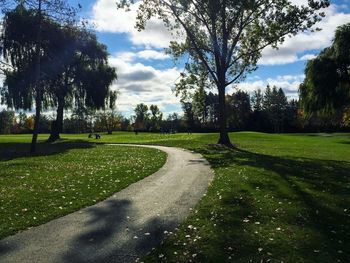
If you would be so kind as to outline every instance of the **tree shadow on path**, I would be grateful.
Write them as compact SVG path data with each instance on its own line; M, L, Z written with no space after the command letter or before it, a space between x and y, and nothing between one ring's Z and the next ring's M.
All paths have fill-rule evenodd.
M164 230L172 231L177 225L169 218L154 217L146 222L141 223L136 223L137 218L131 200L110 200L101 206L88 208L88 212L91 216L91 220L89 220L84 228L69 244L70 250L62 252L62 257L58 258L57 262L72 263L83 263L124 262L131 262L151 251L153 247L159 246L165 235Z

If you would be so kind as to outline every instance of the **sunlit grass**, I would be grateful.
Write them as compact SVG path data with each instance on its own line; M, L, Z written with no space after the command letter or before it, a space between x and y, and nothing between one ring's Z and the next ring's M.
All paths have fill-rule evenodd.
M38 153L34 156L27 156L28 144L15 143L16 140L6 140L2 136L0 146L0 238L25 228L43 223L55 218L69 213L85 206L91 205L108 197L129 185L157 171L164 163L166 159L166 154L160 151L152 149L116 146L94 145L85 143L63 142L51 145L41 143L38 148Z
M210 162L215 172L215 178L206 195L193 211L191 215L174 234L170 234L165 243L144 260L151 262L319 262L350 262L350 134L292 134L278 135L243 132L231 134L231 139L239 148L234 150L216 147L217 134L176 134L172 135L150 134L116 133L110 136L102 134L102 140L88 139L86 135L63 135L66 139L94 142L141 143L182 147L202 153ZM25 137L20 138L25 141Z

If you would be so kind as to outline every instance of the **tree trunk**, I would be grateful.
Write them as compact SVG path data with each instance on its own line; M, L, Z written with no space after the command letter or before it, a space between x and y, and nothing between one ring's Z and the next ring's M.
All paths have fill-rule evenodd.
M30 149L30 153L35 153L36 151L36 146L39 130L39 126L41 111L42 96L40 90L37 91L36 100L36 110L34 122L34 126L32 140Z
M36 56L37 62L36 60L35 77L36 101L36 111L34 127L31 145L30 148L30 153L35 153L36 149L36 145L38 136L39 128L39 124L41 111L43 95L41 87L40 79L41 65L41 56L40 52L41 48L41 34L42 4L42 0L39 0L38 11L38 29L36 43Z
M52 122L51 131L50 138L49 136L48 142L54 142L60 139L60 133L62 133L63 127L64 108L65 104L64 96L63 96L59 98L58 99L58 103L56 120Z
M219 120L220 134L218 142L218 144L222 144L231 147L233 146L230 141L229 134L228 136L227 123L226 109L225 92L225 87L224 85L220 85L222 86L218 87L219 105Z

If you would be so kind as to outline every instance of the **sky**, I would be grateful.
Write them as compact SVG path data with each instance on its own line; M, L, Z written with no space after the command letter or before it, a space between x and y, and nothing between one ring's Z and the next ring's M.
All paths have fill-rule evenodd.
M85 18L95 28L98 40L106 45L110 54L109 63L116 68L118 79L113 85L113 89L119 90L120 94L117 103L118 110L124 115L129 116L133 114L133 110L138 103L155 104L159 106L162 112L166 115L173 112L182 112L179 100L175 95L172 90L184 66L180 63L175 63L172 58L164 53L164 49L167 48L172 37L160 21L153 19L148 23L145 31L139 32L135 29L136 19L136 11L140 1L132 5L130 13L117 8L115 0L69 0L70 4L77 7L79 3L82 7L79 15ZM331 0L331 6L325 10L326 16L317 26L323 30L315 33L301 33L291 38L287 38L283 45L277 50L267 48L263 51L262 56L258 64L258 70L252 73L241 83L227 90L231 94L236 88L251 92L259 88L264 90L268 84L283 88L289 99L298 97L298 86L303 81L305 64L308 59L312 59L324 48L331 45L335 30L338 26L350 22L350 0ZM307 0L291 0L298 4L307 3Z

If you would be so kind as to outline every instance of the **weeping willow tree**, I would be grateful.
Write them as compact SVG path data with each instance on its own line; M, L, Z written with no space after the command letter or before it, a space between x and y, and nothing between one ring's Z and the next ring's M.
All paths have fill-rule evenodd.
M306 66L305 73L305 80L300 86L299 90L301 101L306 113L311 114L316 114L326 116L334 115L337 111L341 111L350 106L350 23L339 27L336 32L335 37L331 46L325 49L314 59L309 61Z
M105 99L109 96L110 86L116 78L116 70L108 65L108 54L106 46L98 42L95 35L88 31L72 27L67 27L61 30L61 38L56 43L55 55L50 62L52 75L56 76L54 85L51 85L50 91L53 95L54 104L57 108L57 112L56 119L53 123L50 136L49 141L54 141L60 138L59 134L62 132L63 124L64 109L72 107L87 107L97 109L105 107Z
M2 8L5 13L3 21L3 29L2 36L3 46L2 51L5 62L11 63L12 71L7 71L7 76L6 84L12 90L3 91L8 105L18 108L27 109L31 108L31 104L35 102L35 121L30 152L34 153L36 149L36 145L38 134L40 117L42 110L45 106L45 98L47 95L47 84L43 70L42 63L42 59L49 56L50 49L47 40L43 34L43 29L53 20L67 23L71 23L71 17L75 17L75 10L69 7L66 1L60 0L22 0L18 1L12 0L2 0ZM18 4L14 9L10 8Z
M64 110L74 105L98 108L104 107L104 101L108 94L110 85L116 78L116 70L108 65L108 55L106 46L98 43L95 35L87 30L70 24L62 24L55 21L49 16L44 16L41 27L40 78L40 85L38 85L35 72L37 70L36 37L31 32L36 30L37 23L36 10L26 9L23 5L19 5L16 9L6 15L3 37L4 48L3 53L8 62L13 65L13 69L6 72L5 88L1 90L8 106L18 109L31 109L34 103L36 107L36 116L40 116L41 111L53 107L57 107L56 119L52 124L49 141L52 142L60 138L59 134L62 132Z

